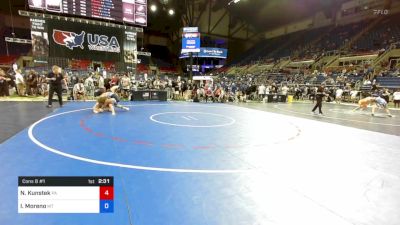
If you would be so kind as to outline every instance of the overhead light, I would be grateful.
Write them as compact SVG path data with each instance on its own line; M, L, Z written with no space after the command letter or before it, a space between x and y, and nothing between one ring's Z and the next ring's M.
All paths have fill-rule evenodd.
M175 11L172 9L171 8L168 12L168 14L172 16L173 15L175 14Z
M150 9L152 12L156 12L157 10L157 6L153 4L153 5L150 6Z
M228 4L228 5L235 4L241 1L239 0L231 0Z

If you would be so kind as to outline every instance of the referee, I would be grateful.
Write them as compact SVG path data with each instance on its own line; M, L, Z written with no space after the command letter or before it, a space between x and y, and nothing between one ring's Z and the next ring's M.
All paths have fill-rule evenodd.
M47 107L50 108L52 107L52 100L54 93L55 92L56 92L60 106L61 107L63 106L62 95L62 81L64 78L61 73L62 71L62 69L58 66L54 65L52 68L52 72L50 72L47 76L46 80L48 81L49 85L49 94L48 103Z
M323 115L322 110L322 105L323 97L328 95L324 92L325 87L323 85L321 86L319 86L315 95L316 101L316 103L312 111L313 114L316 114L316 112L315 112L318 107L319 113L319 115Z

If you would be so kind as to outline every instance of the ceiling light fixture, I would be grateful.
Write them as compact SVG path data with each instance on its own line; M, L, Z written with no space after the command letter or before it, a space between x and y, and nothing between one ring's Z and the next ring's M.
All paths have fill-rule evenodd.
M153 5L150 6L150 9L152 12L156 12L157 10L157 6L153 4Z

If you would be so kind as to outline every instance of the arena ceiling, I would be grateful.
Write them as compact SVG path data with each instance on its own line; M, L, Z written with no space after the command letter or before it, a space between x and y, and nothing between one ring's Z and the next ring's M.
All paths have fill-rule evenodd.
M160 7L156 14L149 12L149 23L148 30L157 31L163 33L167 33L180 28L181 24L180 17L188 11L186 5L193 3L198 4L197 10L200 10L212 1L214 11L224 8L230 12L233 20L241 20L251 25L259 32L266 31L294 21L311 16L317 11L322 10L329 16L332 10L339 6L344 2L350 0L242 0L235 4L227 5L233 0L148 0L148 4L156 3ZM15 16L20 8L27 10L26 0L2 0L0 6L0 13L6 14L10 14L9 1ZM173 8L176 10L176 14L172 17L167 14L168 9Z
M213 5L213 12L223 8L227 9L231 14L234 20L241 20L253 26L259 32L266 31L313 15L318 11L324 11L327 16L331 16L334 9L338 9L343 2L350 1L348 0L242 0L235 4L227 5L233 0L148 0L149 4L154 3L164 5L166 8L171 7L179 10L177 15L181 16L189 11L185 8L185 4L189 4L194 2L200 6L196 9L201 11L211 1ZM157 18L153 18L153 21L157 22ZM176 24L176 20L172 21Z
M232 4L228 7L232 14L234 16L241 19L254 26L259 31L266 31L274 28L312 16L318 11L324 11L327 16L332 16L332 9L338 9L342 3L349 0L242 0L236 4ZM232 0L218 0L219 7L225 7Z

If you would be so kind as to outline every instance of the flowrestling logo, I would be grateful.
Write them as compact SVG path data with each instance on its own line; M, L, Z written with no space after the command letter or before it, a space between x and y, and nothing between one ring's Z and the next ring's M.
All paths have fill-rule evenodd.
M83 31L79 34L73 32L58 30L54 29L53 32L53 39L56 44L64 46L71 50L77 47L84 49L84 46L83 46L85 38L85 33L87 40L87 48L92 51L110 52L115 53L120 53L121 51L119 43L115 36L109 37L105 35L94 34L88 33L87 34Z

